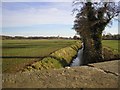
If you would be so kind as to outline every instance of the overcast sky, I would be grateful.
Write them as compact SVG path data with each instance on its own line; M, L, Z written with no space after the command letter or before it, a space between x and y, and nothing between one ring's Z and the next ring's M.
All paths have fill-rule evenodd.
M16 36L14 35L30 36L57 36L72 37L74 36L76 32L75 31L71 29L73 25L74 18L75 17L71 15L72 13L72 4L71 2L67 2L67 0L66 1L66 2L30 2L2 2L2 34L5 35L9 35ZM118 26L117 22L114 22L112 28L109 28L107 27L105 32L107 33L109 32L114 34L118 33ZM0 16L1 18L1 14Z

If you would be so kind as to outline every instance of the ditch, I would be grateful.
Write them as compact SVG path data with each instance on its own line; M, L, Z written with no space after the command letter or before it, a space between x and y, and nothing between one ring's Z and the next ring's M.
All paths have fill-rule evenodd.
M83 63L83 51L84 47L83 46L83 42L82 44L82 48L78 50L77 57L73 59L71 64L70 65L71 67L76 66L81 66Z

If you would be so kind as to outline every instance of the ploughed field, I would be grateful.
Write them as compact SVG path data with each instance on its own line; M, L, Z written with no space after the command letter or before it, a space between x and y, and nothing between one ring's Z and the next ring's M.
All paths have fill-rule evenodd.
M25 67L25 66L42 59L43 57L47 56L51 53L62 48L66 47L75 43L77 41L75 40L3 40L2 45L2 58L3 56L2 63L2 72L5 73L14 73L20 70ZM104 44L102 45L111 49L116 53L118 52L118 40L104 40L101 42Z

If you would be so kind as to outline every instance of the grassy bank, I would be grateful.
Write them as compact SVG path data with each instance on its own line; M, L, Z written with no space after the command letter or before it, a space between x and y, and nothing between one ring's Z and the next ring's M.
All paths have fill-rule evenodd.
M108 48L112 50L114 54L115 53L119 53L119 46L120 40L103 40L102 42L103 46Z
M75 43L77 41L75 40L3 40L2 43L2 56L4 57L2 61L2 69L3 73L14 73L20 70L25 67L25 66L30 64L36 61L42 60L40 59L42 58L49 55L53 52L60 49L71 45ZM42 57L40 58L37 57ZM8 57L10 58L7 58Z
M30 71L38 69L37 70L49 69L53 69L54 68L55 69L64 67L70 64L73 58L77 53L77 52L79 49L80 47L81 49L81 43L82 42L78 41L72 45L69 46L56 51L52 53L47 57L46 57L41 60L37 62L32 64L32 65L26 67L23 71Z
M45 65L42 67L49 68L49 67L54 68L54 67L58 68L62 67L68 64L73 56L75 55L76 51L75 51L77 47L72 44L75 44L76 42L76 40L3 40L2 45L3 43L2 50L2 56L4 57L2 61L3 61L2 63L3 73L14 73L20 70L29 65L30 65L35 62L41 60L43 57L48 56L50 57L46 58L40 63L45 63ZM107 48L107 50L105 49L106 52L104 53L107 57L107 58L115 56L115 55L112 54L118 54L118 42L120 42L120 41L116 40L103 40L102 43L104 45L102 46ZM35 65L33 65L34 68L38 68L39 63ZM54 63L55 66L48 66L53 63ZM46 64L47 62L49 65L45 67ZM68 46L70 46L72 47L68 49ZM62 50L62 48L65 48L66 46L66 49ZM74 55L71 57L69 57L69 55ZM71 52L72 49L74 52ZM53 60L53 61L51 60L52 58ZM108 53L110 54L105 54ZM9 57L11 58L6 58ZM42 58L37 58L40 57ZM63 53L60 53L61 52Z
M120 59L119 45L120 41L118 40L104 40L102 41L103 47L103 53L104 59L105 61L112 60Z

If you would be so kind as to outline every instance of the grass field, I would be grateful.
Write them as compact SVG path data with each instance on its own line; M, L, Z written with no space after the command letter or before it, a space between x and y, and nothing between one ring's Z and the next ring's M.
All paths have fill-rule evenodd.
M42 58L37 58L39 57L43 57L47 56L51 53L59 49L70 45L75 43L77 41L75 40L3 40L2 45L2 56L4 57L3 60L2 67L3 65L2 69L3 73L6 72L12 73L18 71L23 67L33 62L40 60Z
M118 50L119 52L119 47L120 41L118 40L103 40L102 42L103 46L110 48L113 52L114 50L114 53L119 53Z
M3 60L2 65L2 69L3 73L14 73L18 71L22 68L29 64L39 60L42 59L37 57L43 57L47 56L52 52L64 47L68 46L75 43L77 41L73 40L3 40L2 43L2 56L4 57ZM118 41L116 40L104 40L102 41L103 45L104 46L105 46L117 51L118 49Z
M3 40L3 44L2 42L3 46L2 49L3 51L2 56L5 57L16 57L14 56L21 57L43 57L48 55L52 52L58 49L65 47L74 43L76 41L74 40Z

